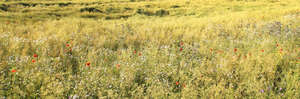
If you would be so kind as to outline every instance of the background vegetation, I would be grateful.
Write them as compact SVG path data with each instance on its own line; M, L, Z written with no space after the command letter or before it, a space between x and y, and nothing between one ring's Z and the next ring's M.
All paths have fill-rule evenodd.
M300 4L299 0L117 0L1 0L0 5L0 97L13 98L72 98L76 97L85 98L216 98L291 98L296 99L300 98L300 70L299 65L300 53Z

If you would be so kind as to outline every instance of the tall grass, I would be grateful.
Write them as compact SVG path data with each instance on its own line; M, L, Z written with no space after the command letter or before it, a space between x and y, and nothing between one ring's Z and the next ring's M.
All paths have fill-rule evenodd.
M216 14L208 11L207 15L195 15L177 10L173 12L180 12L178 16L172 14L165 16L157 16L135 15L126 19L109 20L101 19L91 19L75 17L65 17L58 20L54 19L33 20L20 18L4 20L0 22L0 90L0 97L13 98L71 98L75 97L86 98L295 98L300 98L300 85L299 50L300 18L299 7L291 6L280 10L261 8L265 10L248 10L226 13L216 8ZM230 4L229 0L222 4ZM196 7L193 11L187 10L193 12L197 12ZM186 2L177 2L182 5ZM191 4L192 9L196 4ZM262 2L252 2L253 4ZM246 5L240 4L241 7Z

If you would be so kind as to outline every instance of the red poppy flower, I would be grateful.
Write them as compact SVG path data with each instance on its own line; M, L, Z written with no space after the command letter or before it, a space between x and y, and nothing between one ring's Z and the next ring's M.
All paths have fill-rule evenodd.
M262 52L264 52L263 48L261 51Z
M35 61L37 60L32 60L33 63L37 62Z
M139 53L139 57L140 56L143 54Z
M17 71L14 69L10 71L13 72L13 73Z
M276 46L279 47L279 44L277 42Z
M185 44L182 42L180 42L180 45L183 46Z
M135 54L136 54L136 51L132 52Z
M34 54L33 57L38 57L38 55L36 54Z
M183 51L183 48L180 48L180 51Z
M70 44L66 44L67 47L70 47Z
M234 52L237 52L237 48L234 48Z
M90 62L86 62L86 66L90 66Z
M120 64L116 64L116 67L119 68L120 68Z
M176 82L176 85L179 85L179 82Z

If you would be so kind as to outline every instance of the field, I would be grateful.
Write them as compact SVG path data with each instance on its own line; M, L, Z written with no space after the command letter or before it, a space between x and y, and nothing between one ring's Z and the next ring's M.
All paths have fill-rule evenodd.
M295 0L0 0L0 99L38 98L47 99L83 98L96 99L110 98L114 99L125 98L142 99L146 98L155 99L175 99L179 98L188 99L253 98L280 99L278 98L300 99L300 0Z

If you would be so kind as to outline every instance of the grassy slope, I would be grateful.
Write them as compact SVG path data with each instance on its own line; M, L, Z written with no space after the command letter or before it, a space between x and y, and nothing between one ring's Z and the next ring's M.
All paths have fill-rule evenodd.
M185 16L208 17L234 13L245 12L255 12L259 11L261 15L261 12L268 11L266 12L272 11L283 12L281 11L277 11L278 9L285 10L298 10L299 2L288 0L280 2L268 2L264 1L250 2L225 2L222 0L217 1L190 1L192 2L184 1L164 1L142 2L81 2L34 2L30 3L26 2L12 2L2 3L9 7L7 9L7 13L3 11L1 14L2 17L11 19L19 18L39 19L50 18L57 18L69 16L70 17L83 17L112 19L116 19L132 17L140 14L144 14L150 16L156 16L167 15L156 12L162 10L169 12L169 16ZM95 8L101 12L87 13L89 12L79 12L83 8ZM138 13L138 9L142 10ZM67 6L63 5L67 3Z
M10 5L8 12L0 11L0 35L1 47L0 51L1 57L0 96L23 97L67 97L75 94L83 97L87 95L95 97L129 97L133 98L146 97L170 98L174 97L193 98L199 97L208 98L234 98L243 97L262 98L266 97L277 98L281 97L292 98L299 98L300 74L299 64L300 4L298 0L286 0L278 2L270 2L275 0L240 1L218 0L174 1L163 1L121 2L109 1L92 3L90 2L72 1L64 1L72 4L64 7L57 6L62 1L43 1L23 2L30 4L37 3L41 5L33 7L13 6L21 2L2 2L2 4ZM97 8L101 12L80 12L81 8ZM162 9L170 14L161 14L156 12ZM38 58L31 57L34 54L39 54ZM91 62L90 67L86 66L86 62ZM13 69L18 71L14 73L9 72ZM43 6L48 3L51 6ZM32 63L32 59L38 62ZM66 44L72 45L68 48ZM88 18L83 16L93 16ZM126 18L121 16L129 16Z

